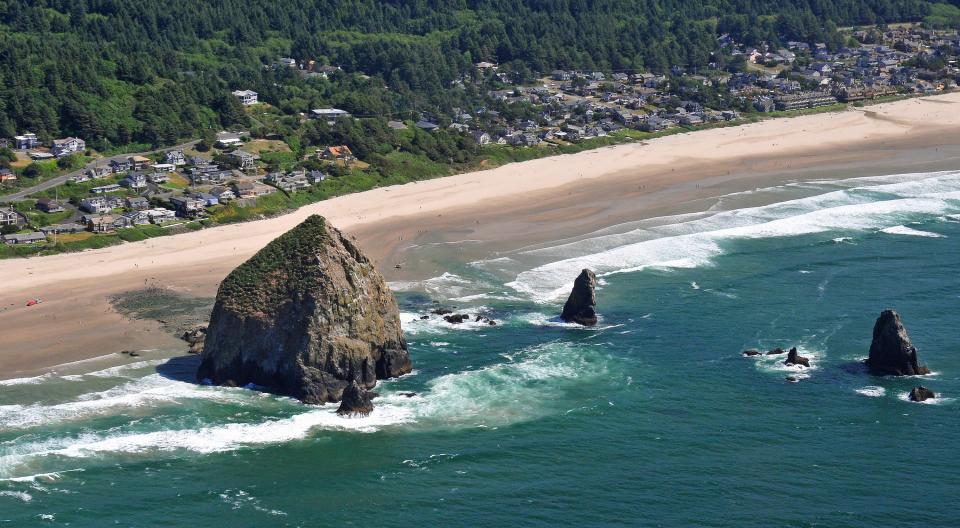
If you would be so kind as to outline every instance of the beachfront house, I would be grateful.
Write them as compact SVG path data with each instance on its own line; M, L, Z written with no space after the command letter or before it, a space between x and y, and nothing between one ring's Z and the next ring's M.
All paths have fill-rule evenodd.
M150 223L150 218L144 211L132 211L123 214L117 218L118 227L127 228L141 225L145 225Z
M29 232L31 233L2 235L2 239L5 244L15 245L30 244L34 244L46 241L46 234L42 232Z
M346 162L353 161L355 158L349 146L345 145L338 146L331 146L322 151L320 157L323 159L335 161L342 161Z
M253 105L258 103L258 93L254 91L250 90L237 90L232 92L233 96L235 96L241 103L241 104L246 106Z
M95 233L106 233L114 231L116 228L115 223L116 219L111 215L103 215L99 216L95 216L88 218L87 226L89 230Z
M21 135L15 136L14 139L15 148L19 150L26 150L38 147L40 142L36 134L28 132Z
M180 216L190 216L194 215L198 212L203 210L206 204L203 200L200 200L190 196L180 196L178 197L171 197L169 201L173 205Z
M163 208L156 208L143 211L148 217L152 223L159 224L168 221L175 220L176 216L175 212L171 210Z
M99 196L95 197L85 198L81 200L79 206L82 211L95 214L101 214L107 212L111 209L109 202L105 197Z
M232 200L236 198L236 194L230 189L226 187L216 186L209 189L209 194L217 198L218 202L221 203Z
M66 156L78 152L83 152L86 148L85 141L81 139L72 137L61 139L53 140L51 152L54 156L58 158Z

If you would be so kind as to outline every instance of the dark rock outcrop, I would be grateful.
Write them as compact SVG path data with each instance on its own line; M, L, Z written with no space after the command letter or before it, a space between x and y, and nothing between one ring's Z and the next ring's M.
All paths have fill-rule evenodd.
M784 364L788 366L801 365L808 368L810 367L810 363L808 358L800 355L795 347L788 352L788 356L784 363Z
M766 355L780 355L785 353L787 351L785 351L781 348L778 347L771 350L766 353Z
M570 295L564 306L561 316L562 320L586 326L594 326L597 322L595 289L597 281L594 272L585 268L576 279Z
M873 336L866 364L871 373L877 375L918 375L927 374L931 371L926 367L919 364L916 349L912 344L897 312L890 310L884 310L878 318L873 329Z
M452 315L447 315L442 318L446 321L451 324L460 324L466 321L469 321L469 315L463 314L450 314Z
M913 388L909 394L909 400L916 402L922 402L928 399L936 397L936 394L931 390L923 386L918 386Z
M324 218L315 215L276 239L231 273L221 284L206 335L198 379L222 385L243 386L252 383L273 392L289 395L308 403L340 402L344 390L354 381L360 389L372 388L378 379L394 377L410 372L412 367L400 325L398 305L382 277L350 238L328 224Z
M373 411L372 394L360 387L356 381L351 381L349 385L343 390L342 398L336 414L350 416L364 416L368 415Z
M758 356L762 354L759 350L753 349L748 349L743 352L742 355L748 357L754 356Z

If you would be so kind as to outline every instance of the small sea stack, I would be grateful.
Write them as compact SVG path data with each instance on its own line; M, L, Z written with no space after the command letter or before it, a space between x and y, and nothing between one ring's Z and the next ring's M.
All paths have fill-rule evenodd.
M594 272L585 268L576 279L572 291L565 304L561 316L561 320L586 326L594 326L597 322L595 289L597 281Z
M800 356L798 352L796 347L792 347L788 353L787 359L783 362L787 366L796 366L798 365L809 368L810 364L808 357Z
M910 391L909 396L910 401L917 402L922 402L928 399L936 398L936 394L931 390L923 386L917 386Z
M384 280L353 240L332 226L322 217L315 215L271 242L246 262L230 273L220 286L204 341L198 380L220 385L241 386L253 383L272 392L288 395L310 404L340 401L349 386L370 390L381 379L396 377L411 372L412 366L400 323L398 305Z
M339 407L336 414L343 416L368 416L373 410L373 405L370 393L362 388L356 381L353 381L344 389Z
M917 350L912 344L902 323L900 315L893 310L885 310L880 314L873 328L873 335L868 357L866 364L871 374L878 375L892 375L897 376L930 374L930 370L925 366L919 364Z

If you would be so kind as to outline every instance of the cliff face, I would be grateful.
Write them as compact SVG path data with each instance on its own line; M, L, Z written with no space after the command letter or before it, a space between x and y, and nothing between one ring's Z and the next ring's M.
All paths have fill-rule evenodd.
M397 304L382 277L350 238L328 224L324 218L314 215L295 228L275 240L231 273L221 284L207 332L198 379L226 385L244 385L251 383L312 403L339 401L345 388L354 380L363 388L372 388L378 380L411 372L411 364L401 329Z

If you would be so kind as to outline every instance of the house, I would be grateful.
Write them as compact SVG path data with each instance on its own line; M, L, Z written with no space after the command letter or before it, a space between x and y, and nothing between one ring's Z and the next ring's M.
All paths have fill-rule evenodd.
M251 90L237 90L232 92L233 95L238 98L242 105L248 106L258 103L258 93Z
M114 159L110 161L110 167L113 173L117 173L126 172L131 170L132 164L128 159Z
M351 161L355 159L349 146L345 145L341 145L339 146L333 146L327 147L321 154L321 158L329 160L336 160Z
M478 145L482 146L490 144L491 140L489 133L482 131L471 131L471 135L475 141Z
M424 120L420 120L414 125L418 128L426 131L431 132L438 130L441 127L437 124L429 121Z
M53 155L58 158L78 152L84 151L86 147L85 141L81 139L72 137L54 140L51 151Z
M236 194L230 189L225 187L215 186L209 190L209 194L217 199L219 203L221 203L232 200L236 198Z
M176 166L181 166L186 165L186 161L185 156L182 150L173 150L165 153L164 158L165 163Z
M306 176L308 180L313 184L317 184L322 182L326 180L326 174L318 170L312 170L307 172Z
M14 138L15 148L19 150L26 150L38 147L40 144L36 134L27 132L22 135L16 136Z
M89 213L100 214L108 211L111 209L106 198L104 197L93 197L89 198L85 198L80 201L80 209Z
M90 192L94 194L102 194L106 193L119 191L121 189L120 185L116 184L108 184L108 185L97 187L90 189Z
M282 57L278 59L277 64L282 67L297 68L297 63L295 59L286 57Z
M326 120L329 124L333 124L336 120L350 117L350 113L341 109L333 108L319 108L310 110L310 117L313 119L317 119Z
M125 204L126 208L136 211L141 211L149 208L149 200L143 197L129 197L125 199Z
M137 191L147 188L148 184L146 175L140 172L133 171L128 173L120 182L120 186L126 187L132 190Z
M145 211L132 211L123 214L116 220L122 225L119 227L133 227L139 225L145 225L150 223L150 217Z
M206 205L204 201L188 196L183 196L181 197L171 197L170 202L181 216L191 216L204 209Z
M147 175L147 180L151 183L156 184L160 184L167 183L169 180L171 172L163 171L159 171Z
M175 164L163 163L159 163L150 165L150 169L152 169L154 173L170 173L175 172L176 168Z
M30 232L32 233L18 234L11 234L2 236L3 242L6 244L14 245L23 244L33 244L46 241L46 234L42 232Z
M202 168L196 167L190 171L188 175L191 185L221 184L226 182L231 179L233 175L231 171L227 170L222 170L217 166L212 164ZM211 168L213 170L207 170Z
M205 206L208 207L214 206L219 204L219 198L209 193L197 192L190 195L193 198L197 200L203 201Z
M258 160L259 162L260 157L254 154L240 150L236 150L228 154L228 155L232 160L236 162L239 168L244 171L256 170Z
M0 226L11 225L19 225L19 216L11 206L7 208L0 208Z
M240 198L251 198L256 197L256 190L254 184L251 182L239 182L234 184L233 190L236 196Z
M31 160L36 161L46 161L54 159L56 157L54 154L47 152L42 152L34 151L29 154Z
M108 177L113 171L110 167L103 167L98 166L87 169L84 174L90 179L96 179Z
M81 232L86 230L86 226L76 223L68 223L64 224L57 224L41 227L39 230L48 236L67 233L70 234Z
M54 200L47 198L41 198L36 201L35 207L39 210L48 213L62 212L66 209L58 202Z
M240 146L242 144L241 135L237 133L222 131L217 134L216 139L216 145L222 148L231 148Z
M300 190L304 190L309 189L311 185L307 178L306 173L302 172L284 173L272 173L267 176L265 180L278 188L287 192L296 192Z
M152 223L157 224L162 223L166 221L173 220L176 218L175 212L171 210L163 208L155 208L143 211L148 217Z
M392 121L388 121L387 126L392 129L395 130L404 130L408 128L406 124L400 121L390 120Z
M3 183L17 180L17 175L8 168L0 168L0 183Z
M127 158L130 165L130 170L138 171L143 170L150 164L153 163L151 159L146 157L137 155L138 156L131 156Z
M101 216L96 216L89 218L87 225L88 229L89 230L95 233L105 233L114 231L116 228L115 223L116 219L111 215L103 215Z

